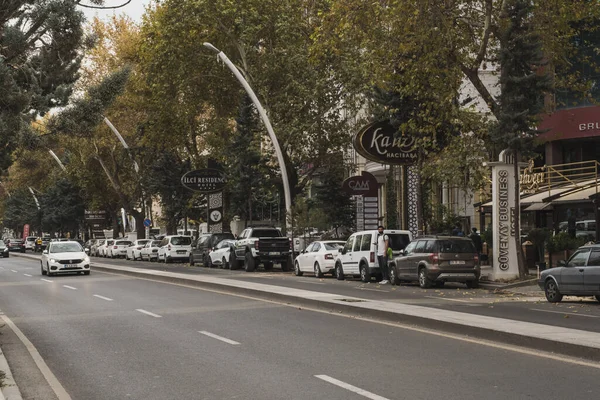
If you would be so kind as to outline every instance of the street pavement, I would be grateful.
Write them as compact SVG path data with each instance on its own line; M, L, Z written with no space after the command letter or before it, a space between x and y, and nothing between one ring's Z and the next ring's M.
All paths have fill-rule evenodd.
M317 312L272 301L264 301L183 286L93 271L91 276L63 276L47 278L40 275L38 261L14 257L0 261L0 309L31 342L65 391L73 399L357 399L465 399L546 398L550 394L556 398L588 399L597 396L600 390L596 382L600 376L600 365L458 337L390 323L379 323L329 313ZM28 367L23 353L5 325L0 341L10 364L19 366L12 371L25 399L49 399L58 398L42 384L40 376ZM406 288L405 298L413 302L419 299L417 287ZM225 271L208 271L225 276L246 276L250 274ZM335 282L337 286L356 292L352 285ZM371 292L378 295L398 295L391 293ZM286 281L300 281L286 275ZM5 348L5 339L10 341L9 349Z
M291 273L284 273L276 269L271 272L260 271L253 273L247 273L241 269L233 271L199 266L190 266L184 263L167 264L154 262L128 261L121 259L92 258L92 262L114 265L131 266L150 270L167 271L195 275L206 275L229 279L241 280L320 292L329 292L375 300L380 300L417 305L488 316L550 325L595 332L600 332L600 303L593 297L584 298L567 296L561 303L556 304L548 303L537 285L507 289L468 289L462 284L446 284L444 288L421 289L417 284L408 284L404 283L400 286L380 285L374 281L365 285L357 278L338 281L330 275L320 279L306 273L301 277L297 277Z

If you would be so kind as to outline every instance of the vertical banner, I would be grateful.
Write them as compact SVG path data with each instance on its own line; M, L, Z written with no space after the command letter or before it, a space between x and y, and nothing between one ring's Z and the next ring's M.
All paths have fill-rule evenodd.
M353 176L346 179L342 184L342 190L346 193L354 197L356 204L356 230L376 229L379 224L378 184L376 178L371 174L367 172L362 172L361 176Z
M223 233L223 191L215 193L208 194L208 222L207 220L208 228L208 232L213 233Z
M406 205L407 213L408 229L411 233L413 237L417 237L419 232L418 219L418 202L419 200L418 195L419 175L417 166L409 166L407 169L406 190Z
M24 239L29 236L30 232L30 226L29 224L25 224L23 227L23 239Z

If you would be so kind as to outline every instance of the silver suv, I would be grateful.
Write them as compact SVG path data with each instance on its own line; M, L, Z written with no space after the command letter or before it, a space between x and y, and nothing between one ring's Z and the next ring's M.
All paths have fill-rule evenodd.
M476 288L481 274L479 256L471 239L451 236L425 236L412 241L405 249L401 255L394 258L390 264L390 280L392 284L399 285L401 281L418 281L421 288L428 288L434 285L441 287L446 282L459 282L464 283L470 288Z

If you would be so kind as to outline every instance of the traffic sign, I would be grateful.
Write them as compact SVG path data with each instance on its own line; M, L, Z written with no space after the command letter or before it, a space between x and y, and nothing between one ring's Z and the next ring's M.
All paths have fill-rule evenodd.
M143 221L144 226L146 227L150 227L152 224L151 220L147 218Z

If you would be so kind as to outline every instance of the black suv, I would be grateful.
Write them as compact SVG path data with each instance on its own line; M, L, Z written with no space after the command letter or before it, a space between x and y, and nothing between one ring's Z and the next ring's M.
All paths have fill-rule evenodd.
M204 233L206 234L201 234L195 243L192 243L192 249L190 253L189 260L190 265L195 265L196 262L202 263L204 267L207 266L208 257L208 253L213 250L216 245L223 240L228 239L234 240L235 238L232 233Z
M477 288L481 272L478 253L471 239L453 236L424 236L416 239L408 244L400 256L395 257L390 263L390 280L392 284L400 284L400 281L417 281L421 288L427 288L434 285L441 286L446 282L460 282L466 284L470 288Z

